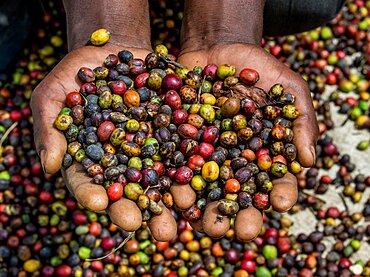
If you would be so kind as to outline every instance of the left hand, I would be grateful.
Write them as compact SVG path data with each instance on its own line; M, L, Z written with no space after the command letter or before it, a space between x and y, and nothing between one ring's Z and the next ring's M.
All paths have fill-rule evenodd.
M45 172L52 174L56 173L61 169L62 161L67 149L67 142L63 133L58 130L54 127L54 122L60 112L61 108L65 106L65 99L69 92L78 91L81 84L76 75L80 67L85 66L93 69L94 68L102 65L102 61L111 53L118 53L123 47L119 45L107 44L102 47L85 46L71 51L44 79L37 87L32 94L31 105L33 111L35 144ZM114 223L126 231L133 231L137 229L141 226L141 213L135 203L128 199L122 199L110 204L106 191L103 186L94 184L91 178L87 176L86 171L80 163L75 162L67 169L62 168L62 173L67 187L79 203L87 209L97 212L107 211L113 223ZM154 216L148 224L154 238L160 241L168 241L174 237L177 229L175 220L168 209L161 203L163 210L163 214ZM131 48L125 47L124 49L131 51L136 58L144 59L151 50L145 49Z

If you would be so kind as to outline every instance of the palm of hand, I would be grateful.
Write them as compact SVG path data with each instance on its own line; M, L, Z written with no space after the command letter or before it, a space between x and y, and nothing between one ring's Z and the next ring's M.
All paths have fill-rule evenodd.
M103 64L95 61L103 61L108 54L112 53L116 53L121 49L115 46L111 46L108 48L98 48L89 46L74 50L67 55L46 77L36 88L33 93L31 101L31 105L34 115L34 128L36 147L42 159L44 168L47 173L55 173L60 169L62 158L67 146L63 135L58 131L53 128L54 121L60 110L65 104L65 100L68 93L74 91L78 91L81 84L77 77L77 73L80 67L85 66L90 68L94 68ZM140 57L144 58L148 51L144 50L140 50L133 53ZM47 145L47 153L43 153L42 150L46 150Z
M255 46L238 44L236 45L221 45L213 46L209 51L200 51L184 53L180 55L178 62L192 68L197 65L204 67L205 65L213 63L218 65L227 63L235 65L237 73L246 67L259 71L260 79L256 85L267 91L273 85L277 83L281 83L285 89L296 96L296 102L295 104L300 111L300 117L294 121L294 143L297 147L298 151L298 160L304 166L313 166L315 159L314 148L318 135L318 129L309 91L306 82L297 74L292 71L261 48ZM273 181L274 188L270 195L270 200L274 209L280 212L284 212L290 209L295 203L298 195L297 186L297 180L293 175L289 173L282 178ZM244 231L235 234L242 240L250 240L257 236L262 225L262 218L256 214L254 209L249 212L246 211L238 214L234 225L245 225ZM194 228L201 230L203 225L197 223ZM254 213L255 222L251 222L249 217ZM208 219L204 218L203 222Z

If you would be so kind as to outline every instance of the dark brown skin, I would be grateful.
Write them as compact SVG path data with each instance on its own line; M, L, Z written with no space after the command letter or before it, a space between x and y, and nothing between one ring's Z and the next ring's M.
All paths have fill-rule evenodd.
M182 185L178 184L172 184L170 191L171 192L173 196L174 202L179 209L184 210L190 208L194 203L196 199L196 194L195 192L189 184Z
M230 227L230 218L226 216L221 215L221 214L218 209L218 205L217 201L207 204L207 205L204 211L203 222L202 226L198 225L199 229L198 230L199 232L201 230L200 226L210 237L216 238L220 238L224 236L229 229ZM192 226L194 227L192 228L196 227L198 226Z
M160 200L159 205L162 207L163 211L161 215L155 215L153 216L148 224L152 234L157 241L168 241L170 240L176 235L177 231L177 225L175 220L171 213L164 205Z
M296 203L298 195L297 180L293 174L287 173L284 177L274 180L274 188L272 192L271 190L270 197L270 201L272 205L276 211L282 213L288 210Z
M251 206L246 209L240 210L237 215L234 223L235 233L238 239L242 241L249 241L255 239L261 231L263 223L262 215L255 207Z
M101 65L108 54L117 53L123 49L129 50L138 58L145 59L146 55L151 52L148 4L144 1L115 0L111 1L106 0L100 1L98 6L93 1L77 0L64 1L67 15L68 40L70 52L37 87L32 95L31 106L33 111L35 144L45 172L53 174L60 170L63 157L66 150L67 144L63 134L52 126L61 108L65 106L65 99L67 94L72 91L78 91L81 84L76 76L79 68L83 66L94 68ZM108 199L105 189L92 183L90 178L86 174L81 165L74 163L70 168L62 171L67 187L75 197L85 208L95 211L107 211L113 222L122 228L131 231L137 229L141 216L135 209L130 215L123 213L123 207L134 209L131 205L119 202L108 208ZM150 226L156 230L153 234L155 238L168 240L175 235L176 223L174 219L168 216L168 212L155 217L160 224ZM102 47L84 46L93 31L100 28L107 28L111 33L111 41ZM107 17L102 16L102 11Z
M185 5L185 13L182 31L181 52L178 61L192 69L196 65L203 66L211 63L218 64L235 64L237 75L243 68L247 67L257 70L261 76L257 86L267 90L276 83L281 83L286 91L290 92L296 96L296 105L301 114L294 122L294 143L298 149L298 161L305 167L311 167L315 161L315 147L318 136L318 128L311 100L310 92L306 83L302 78L260 47L262 33L264 1L257 0L219 1L214 0L206 1L186 0ZM286 212L294 205L298 197L297 180L293 175L288 174L284 177L273 181L274 187L270 197L272 207L279 212ZM262 216L258 216L258 212L254 209L253 220L248 220L248 229L243 229L242 219L246 216L239 216L238 224L236 224L236 232L241 240L250 240L257 236L262 225ZM241 210L243 215L248 212ZM203 230L207 233L207 229Z
M113 223L119 226L123 229L127 231L135 231L140 228L141 224L142 218L141 212L137 206L137 204L131 200L123 198L111 204L108 211L111 219ZM121 213L124 209L125 213Z
M98 1L78 0L63 0L64 5L67 17L67 25L68 45L70 51L85 45L88 41L92 32L98 29L103 28L107 29L111 34L109 43L120 46L121 51L124 47L149 50L151 53L149 8L148 1L142 0L102 0Z

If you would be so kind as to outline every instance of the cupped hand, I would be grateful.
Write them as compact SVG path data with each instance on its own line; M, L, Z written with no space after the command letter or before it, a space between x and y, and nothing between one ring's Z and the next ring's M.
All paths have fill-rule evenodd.
M32 94L31 105L33 112L35 144L45 172L52 174L58 172L61 168L63 157L67 148L67 143L63 133L58 130L54 127L54 122L58 115L62 107L64 107L67 94L73 91L79 91L81 84L77 77L78 70L82 67L88 67L92 69L98 66L101 66L105 58L112 53L117 54L123 47L109 44L102 47L87 46L71 51L45 78L37 87ZM91 179L86 175L86 171L79 163L75 162L66 170L62 169L62 173L67 186L70 191L81 205L90 210L98 212L107 211L110 216L112 221L126 231L133 231L137 229L141 226L141 213L135 203L127 199L122 199L110 205L106 191L102 186L94 184ZM170 212L164 205L160 203L163 209L163 214L154 216L149 225L153 235L158 240L163 241L167 241L176 235L176 223ZM146 55L151 51L144 49L136 49L125 48L133 53L135 58L145 59Z
M285 91L292 93L296 98L295 104L300 112L300 116L294 121L293 126L294 137L293 141L297 148L298 161L305 167L313 166L315 162L315 145L318 138L318 128L314 110L312 103L309 89L306 83L301 77L260 47L254 45L238 44L225 44L212 46L209 50L204 50L188 52L182 52L177 61L191 69L195 66L203 66L213 63L218 65L223 64L233 64L236 68L237 75L244 68L248 67L259 71L260 79L256 85L266 91L273 85L280 82L284 87ZM296 177L289 173L282 178L273 180L274 187L270 194L270 199L273 209L279 212L286 212L294 205L298 197L297 182ZM237 237L241 240L247 241L255 238L261 230L263 222L261 213L253 207L249 207L248 209L242 210L237 214L235 221L235 228ZM194 225L195 230L202 230L202 227L208 226L208 229L203 229L207 233L213 233L214 228L209 229L210 224L204 224L210 218L203 218L203 224L200 223ZM214 209L214 203L210 203L205 209ZM222 236L227 230L223 229L215 236ZM218 221L213 219L212 221L216 227Z

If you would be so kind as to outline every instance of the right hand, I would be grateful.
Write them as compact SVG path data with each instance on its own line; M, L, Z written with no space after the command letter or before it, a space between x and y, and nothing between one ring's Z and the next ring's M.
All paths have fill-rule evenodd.
M112 53L116 54L123 48L120 46L108 44L102 47L86 46L72 51L54 68L36 88L33 93L31 101L31 107L33 111L34 131L35 144L45 173L53 174L59 171L61 168L62 161L67 149L67 142L63 133L56 129L53 125L60 111L65 105L65 100L68 93L79 90L81 84L77 77L77 73L80 67L84 66L93 69L98 66L101 66L105 58ZM126 199L122 199L109 206L109 201L106 191L103 186L94 184L86 174L85 170L80 163L75 162L67 169L62 169L62 174L69 190L81 205L90 210L98 212L107 211L113 223L114 223L126 231L133 231L137 229L141 226L141 212L131 200ZM176 223L169 210L162 203L163 213L158 216L154 216L149 224L154 238L160 241L168 241L176 235L177 230ZM125 48L133 53L135 58L140 58L144 60L149 51L145 49L129 48ZM134 212L127 212L131 210Z
M315 147L318 136L318 128L309 90L307 84L302 78L260 47L248 44L220 44L212 46L209 50L189 51L183 51L179 57L178 62L186 66L191 69L195 66L199 66L203 67L208 64L232 64L237 68L236 72L240 72L243 68L248 67L257 70L260 75L260 79L256 85L266 91L273 85L277 83L281 83L287 91L292 93L296 98L295 104L300 112L300 116L294 121L293 126L294 135L293 142L296 146L298 151L297 158L303 167L310 167L314 165L315 161ZM272 180L274 187L270 194L270 201L274 210L281 213L286 212L291 209L296 202L298 197L297 180L295 176L289 173L283 177ZM238 212L235 221L235 227L236 235L240 240L247 241L254 239L260 233L263 223L263 218L261 213L254 207L249 207ZM204 231L212 237L218 237L224 235L229 228L228 224L215 219L219 213L216 206L216 202L212 202L206 208L205 214L209 217L204 216L203 222L198 222L192 227L199 231Z

